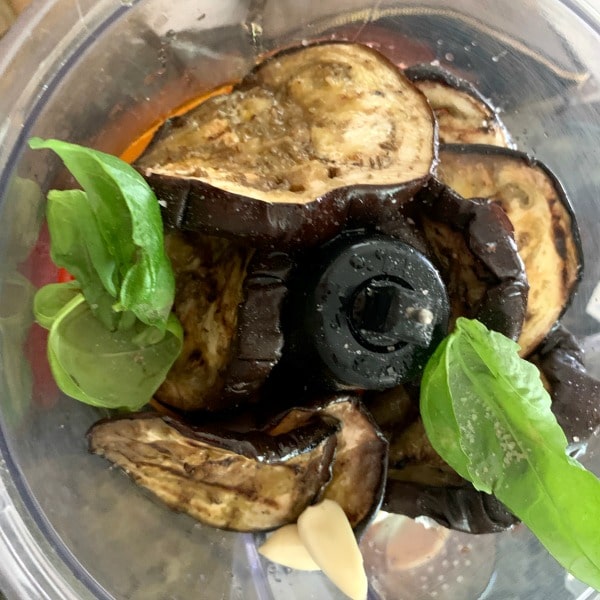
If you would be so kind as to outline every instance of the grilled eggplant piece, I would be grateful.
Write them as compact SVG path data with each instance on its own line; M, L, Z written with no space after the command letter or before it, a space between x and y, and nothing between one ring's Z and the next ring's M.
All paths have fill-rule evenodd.
M341 422L341 428L337 435L338 440L332 480L325 490L324 497L335 501L342 506L352 525L358 532L362 532L379 510L382 501L386 483L388 443L367 411L359 400L342 398L329 403L321 410L326 414L336 418Z
M419 64L404 70L405 75L424 93L433 109L439 126L439 138L441 143L478 143L513 148L514 144L496 109L473 85L441 67L430 64Z
M244 299L239 307L237 333L233 350L233 357L228 366L222 398L226 399L228 403L238 404L255 398L263 384L281 358L284 344L284 337L281 325L281 308L287 294L287 279L293 266L290 256L281 252L257 251L250 262L244 282Z
M367 404L389 442L388 465L388 478L382 506L383 510L415 518L419 516L428 517L449 528L470 533L490 533L503 530L515 524L516 520L495 497L476 491L470 483L462 478L435 452L426 435L419 413L419 388L415 386L401 386L384 392L370 395ZM386 405L395 409L386 411Z
M136 165L166 206L166 223L184 229L205 231L249 240L253 245L306 246L329 239L349 221L383 219L402 201L411 197L428 180L436 162L437 134L435 119L424 95L415 88L395 65L370 48L350 43L325 43L282 51L261 63L228 94L210 98L185 115L166 123Z
M188 425L177 419L148 413L98 422L88 431L89 451L100 455L124 469L138 484L148 489L168 506L211 526L239 531L255 531L268 530L293 522L308 505L319 499L330 479L336 444L337 420L324 414L311 414L303 423L291 428L281 423L277 434L267 430L255 430L242 434L215 428L205 429Z
M557 326L535 352L531 359L540 370L544 381L552 399L552 409L569 442L576 443L586 441L596 428L600 426L600 382L589 375L585 367L583 352L575 337L562 326Z
M252 399L281 356L283 340L279 322L280 307L286 293L285 278L291 266L288 258L280 253L256 253L244 246L225 239L212 236L197 235L192 238L172 232L166 237L166 247L176 275L176 293L174 310L183 325L184 333L183 349L155 396L161 403L186 411L199 409L213 411L227 410Z
M467 201L447 187L433 181L409 207L411 211L409 218L420 226L432 254L432 258L446 284L451 305L452 321L461 316L478 319L489 327L515 340L520 334L526 312L528 293L528 284L523 264L517 252L511 223L500 208L485 200Z
M337 442L332 479L325 489L323 497L336 501L344 510L355 532L360 535L379 510L385 489L387 466L388 443L364 406L357 397L342 395L313 402L310 408L294 408L277 418L269 430L277 434L281 428L281 418L286 422L293 422L296 427L315 414L324 414L339 420L340 428L337 434Z
M491 146L469 145L445 145L440 152L439 178L465 198L488 198L502 207L513 225L518 250L523 260L530 288L526 317L519 340L522 356L528 356L547 335L570 302L581 274L583 258L578 228L570 203L559 181L543 164L520 152Z
M478 491L467 481L463 486L447 486L429 485L395 478L396 472L390 469L382 510L411 517L426 516L448 528L474 534L502 532L519 522L494 496Z

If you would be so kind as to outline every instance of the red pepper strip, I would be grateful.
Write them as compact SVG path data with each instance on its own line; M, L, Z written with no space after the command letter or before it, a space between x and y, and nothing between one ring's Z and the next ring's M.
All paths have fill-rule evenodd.
M63 268L59 268L58 271L57 279L58 283L65 283L71 281L75 279L67 270Z

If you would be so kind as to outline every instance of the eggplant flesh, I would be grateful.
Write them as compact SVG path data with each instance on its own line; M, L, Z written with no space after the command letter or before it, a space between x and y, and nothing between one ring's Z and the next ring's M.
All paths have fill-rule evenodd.
M324 407L323 412L338 419L341 424L333 469L332 480L325 490L324 497L336 501L344 510L354 528L361 530L371 521L378 511L382 501L386 483L388 443L362 404L357 399L348 401L334 401Z
M207 236L197 236L192 240L172 231L166 237L166 249L173 266L176 282L174 311L183 326L184 336L182 351L154 396L161 402L181 410L214 409L223 408L222 394L225 384L225 375L229 364L238 321L238 305L242 302L247 263L252 253L246 248L223 239Z
M427 98L435 114L439 128L439 139L441 143L488 144L503 147L514 147L514 144L496 109L475 87L465 80L457 77L453 73L432 64L422 64L413 66L405 70L405 74Z
M382 501L386 483L388 456L388 443L362 402L356 397L343 395L314 401L309 408L293 408L277 418L271 426L271 431L278 432L282 430L281 419L298 425L314 414L324 414L339 421L340 425L337 435L336 452L332 467L332 478L324 490L323 497L337 502L343 509L356 533L360 535L378 511Z
M185 411L227 411L256 399L262 385L281 357L284 341L280 321L281 305L287 293L286 279L293 263L286 254L274 252L255 251L241 244L213 236L169 232L166 238L166 248L174 269L176 284L174 311L182 324L184 332L183 349L155 396L163 404Z
M452 323L460 316L478 319L488 327L514 339L520 335L527 309L529 287L523 263L517 251L511 223L500 208L485 200L467 201L449 188L434 181L419 194L415 202L411 203L412 217L422 228L431 253L431 259L438 268L446 284L451 305Z
M309 202L335 188L349 185L399 183L428 175L434 158L434 129L431 112L425 99L392 63L368 48L353 44L321 44L283 52L267 59L238 85L233 92L208 99L162 131L149 150L137 163L145 173L192 178L239 195L274 202Z
M207 99L196 108L164 125L136 166L166 206L164 219L175 227L249 239L254 245L305 246L318 243L335 235L354 214L370 219L369 204L389 204L390 211L401 198L410 198L429 178L436 162L437 132L434 116L423 94L410 83L398 68L372 49L352 43L324 43L283 51L264 60L229 93ZM366 204L354 196L354 190L372 194L373 198Z
M517 247L524 264L530 288L526 315L519 341L522 356L528 356L547 335L567 307L579 281L583 260L577 224L567 196L555 176L541 163L517 151L489 146L469 145L446 145L441 148L438 175L442 181L466 198L487 198L502 207L513 225Z
M314 414L297 428L273 435L265 429L241 434L213 428L205 430L187 425L177 419L153 414L140 414L135 416L102 421L93 426L88 433L90 451L100 455L122 468L141 486L146 488L172 509L186 513L199 521L215 527L240 531L258 531L272 529L295 521L304 508L321 497L323 490L331 478L331 468L337 440L338 422L333 418Z
M247 273L247 266L252 253L247 247L229 241L210 236L197 236L190 238L171 231L166 237L165 245L175 273L176 287L174 310L182 325L184 332L183 349L155 396L162 403L185 411L198 409L215 410L228 408L228 401L223 396L228 366L232 357L232 352L237 330L239 306L243 299L243 286Z

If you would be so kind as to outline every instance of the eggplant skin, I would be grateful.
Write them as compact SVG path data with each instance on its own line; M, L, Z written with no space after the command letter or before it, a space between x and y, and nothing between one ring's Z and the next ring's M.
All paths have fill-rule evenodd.
M89 449L121 467L139 485L146 488L173 510L186 513L199 521L215 527L239 531L260 531L273 529L295 521L304 509L319 498L330 479L337 440L338 422L329 416L314 414L304 423L293 429L272 436L268 430L258 430L241 434L215 428L205 430L187 425L178 419L147 413L97 422L88 433Z
M519 338L526 315L528 300L529 286L523 262L519 256L513 235L512 224L501 209L489 201L481 199L466 200L448 187L434 180L419 194L416 202L411 205L413 220L420 222L432 254L432 260L440 270L440 274L446 283L451 304L452 323L460 316L477 319L488 327L512 339Z
M519 341L522 356L528 356L548 334L568 306L574 294L583 270L583 257L579 231L573 210L566 194L556 176L542 163L519 151L483 145L443 145L440 150L439 179L466 198L487 198L502 207L514 227L516 244L524 264L530 288L526 315Z
M337 441L335 457L332 467L332 479L323 490L323 498L334 500L343 508L356 535L360 537L379 510L384 494L387 475L388 451L388 442L359 398L351 395L338 395L315 399L306 406L292 408L274 418L269 426L270 430L277 433L291 425L296 426L315 414L325 415L338 421L340 425L337 434Z
M317 245L341 231L347 222L359 218L364 224L375 217L384 222L400 199L409 199L430 178L437 161L437 124L425 97L392 63L372 49L353 43L321 43L286 50L266 58L228 94L212 97L188 113L165 125L136 165L165 206L164 215L168 226L247 239L252 245L282 248Z
M284 341L280 320L281 306L287 294L286 279L292 267L292 260L282 252L255 251L243 245L226 239L200 234L186 234L170 231L166 237L166 248L175 272L176 288L174 311L182 323L184 334L183 350L155 395L161 403L187 412L201 410L214 412L230 410L255 400L261 387L281 357Z
M243 299L243 285L247 275L247 266L252 254L251 249L239 244L212 236L184 236L176 232L169 232L165 240L165 246L175 274L176 286L174 312L183 326L184 336L182 351L155 395L160 402L184 411L203 409L208 410L219 410L229 407L223 397L227 368L231 361L238 323L238 308Z
M570 443L586 441L600 425L600 381L590 376L585 367L583 352L575 337L562 326L556 326L530 359L540 370L544 381L552 399L552 409L559 424L565 433Z
M222 402L228 405L244 403L256 399L262 386L282 356L284 341L281 320L282 305L288 293L287 280L293 266L291 258L283 252L257 251L250 261L243 285L244 298L239 306L237 328L237 332L231 359L225 375Z
M426 95L438 122L440 143L488 144L503 147L514 148L514 143L507 129L499 117L497 109L469 82L438 66L429 63L414 65L404 70L404 74Z
M419 392L416 387L400 386L391 390L371 396L368 406L375 406L375 413L384 421L379 421L389 442L387 483L381 509L389 512L404 515L413 518L425 516L448 528L469 533L492 533L505 530L519 521L493 496L479 492L467 481L461 477L435 452L428 439L418 412ZM383 410L382 401L401 408L394 415Z
M388 512L400 514L413 518L426 516L448 528L472 534L496 533L509 529L519 522L494 496L478 491L466 481L463 487L437 486L429 486L424 484L388 478L387 487L382 509Z

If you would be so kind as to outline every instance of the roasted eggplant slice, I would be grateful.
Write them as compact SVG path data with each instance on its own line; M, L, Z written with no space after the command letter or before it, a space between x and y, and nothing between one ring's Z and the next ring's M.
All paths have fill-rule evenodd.
M232 353L233 357L227 368L222 398L227 399L228 403L239 404L255 398L263 384L282 355L284 340L280 316L283 303L287 294L287 279L293 266L289 255L279 252L258 251L254 255L249 264L244 282L244 299L239 307L237 333Z
M344 510L354 530L359 536L379 510L385 489L387 466L388 443L368 412L357 397L343 395L311 403L311 408L295 408L278 417L270 429L274 433L279 433L281 429L281 422L293 422L296 427L315 413L328 415L338 420L341 425L337 434L337 442L332 479L325 489L323 497L336 501Z
M469 143L488 144L504 147L515 147L506 128L500 119L496 109L473 85L441 67L430 64L419 64L404 70L406 76L424 93L433 109L439 126L439 138L441 143Z
M478 319L489 327L513 339L519 336L525 316L528 296L528 285L523 263L518 254L511 223L500 208L485 200L467 201L448 188L433 181L428 187L423 190L415 201L407 205L407 217L421 229L432 254L432 260L438 267L447 287L453 321L460 316Z
M439 178L465 198L488 198L503 208L514 227L516 243L524 263L530 288L526 317L519 340L522 356L528 356L547 335L570 302L580 276L583 260L578 228L568 199L558 180L543 164L520 152L488 146L472 145L445 145L440 152Z
M550 334L530 359L538 366L552 399L552 409L560 425L571 443L585 442L600 425L600 382L589 375L584 364L583 352L575 337L562 326L558 326Z
M337 420L324 414L311 414L306 421L292 428L281 426L276 435L267 430L252 431L242 434L214 428L205 430L185 424L180 420L154 414L139 414L134 416L102 421L93 426L88 433L90 451L100 455L124 469L138 484L148 489L172 509L183 512L208 525L239 531L258 531L272 529L295 521L304 508L319 498L330 479L336 444Z
M427 516L442 525L451 529L468 533L479 534L501 532L515 525L519 521L494 496L478 491L467 481L463 486L445 486L431 485L395 478L396 473L390 469L382 510L411 517Z
M418 411L419 401L419 388L415 386L400 386L380 393L370 394L366 404L389 442L388 463L388 478L382 507L385 511L415 518L421 516L428 517L449 528L470 533L490 533L503 530L515 524L517 520L492 496L478 492L470 483L459 476L434 450L427 437ZM386 411L386 405L392 408Z
M397 203L412 196L429 178L436 161L437 134L434 116L425 98L392 63L372 49L352 43L325 43L282 51L258 65L231 93L210 98L188 113L165 124L137 165L166 207L166 222L177 227L228 235L251 241L253 245L310 245L329 239L353 218L372 218L371 207L377 205L376 215L386 220L384 207L393 212Z
M286 293L285 278L291 266L289 259L281 253L254 252L247 247L225 239L204 235L186 236L173 232L166 237L167 252L172 262L176 278L176 293L174 310L183 325L184 333L183 350L155 396L162 403L185 411L196 410L222 411L230 409L252 399L281 356L283 341L279 320L281 304Z
M339 432L332 480L325 490L324 497L335 501L342 506L353 527L361 531L366 527L378 511L382 501L386 483L388 443L367 411L359 400L342 398L328 404L321 410L326 414L334 417L340 421L341 427Z

